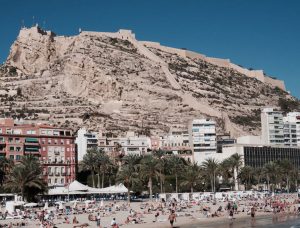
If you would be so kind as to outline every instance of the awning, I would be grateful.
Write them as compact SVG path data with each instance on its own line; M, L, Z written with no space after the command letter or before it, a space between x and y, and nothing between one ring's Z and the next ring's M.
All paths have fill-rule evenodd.
M26 137L25 142L32 143L38 143L39 142L37 138L27 138Z

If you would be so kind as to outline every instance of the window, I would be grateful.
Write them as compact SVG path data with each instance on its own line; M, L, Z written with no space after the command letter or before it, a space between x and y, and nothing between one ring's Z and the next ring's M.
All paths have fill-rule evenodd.
M48 144L51 144L51 139L48 139Z
M67 140L67 144L70 144L70 140Z
M13 160L14 160L14 155L10 155L10 159Z
M43 147L43 151L46 151L46 147Z
M16 151L19 152L23 151L22 150L21 147L16 147Z
M61 140L61 144L63 145L64 144L64 140L62 138Z
M62 177L61 182L61 184L64 184L64 179Z
M9 151L14 151L14 147L12 146L10 146L9 149Z
M18 143L20 143L20 138L15 138L15 142Z
M58 142L58 140L56 138L54 141L54 144L57 144Z
M54 182L57 183L57 179L56 177Z
M48 179L48 183L51 184L51 179Z
M8 141L9 143L13 142L13 138L9 138Z
M16 160L21 160L21 156L20 155L16 155Z

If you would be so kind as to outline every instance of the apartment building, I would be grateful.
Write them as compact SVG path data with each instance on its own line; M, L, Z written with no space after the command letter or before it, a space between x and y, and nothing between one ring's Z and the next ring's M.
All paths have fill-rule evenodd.
M284 125L284 145L287 146L296 146L300 147L300 112L291 112L287 114L286 117L283 117Z
M188 130L174 130L172 131L171 131L166 135L161 138L161 145L160 149L164 151L167 155L176 155L185 159L188 161L193 161L193 155L191 147L189 141L189 134Z
M127 132L125 136L116 137L112 137L100 136L99 139L99 148L105 151L105 152L114 156L117 154L127 155L130 154L145 155L149 153L149 149L151 148L151 140L149 137L142 135L138 135L133 132Z
M275 110L274 108L264 108L261 113L261 117L262 135L262 140L263 144L270 145L284 145L284 137L283 130L284 126L283 119L283 113L280 111Z
M215 154L217 149L216 136L216 122L208 119L194 119L189 125L189 133L190 139L189 141L192 148L194 159L194 161L200 164L208 158Z
M98 142L99 134L96 132L89 132L84 128L82 128L78 130L77 135L75 142L77 146L77 152L78 162L82 161L84 156L87 152L87 150L92 149L92 148L97 149L98 147Z
M49 186L62 186L72 182L75 178L77 160L76 162L76 153L75 149L74 138L70 129L66 129L40 124L31 124L18 122L11 119L0 119L0 156L6 157L18 162L22 157L30 154L38 157L43 167L43 175Z

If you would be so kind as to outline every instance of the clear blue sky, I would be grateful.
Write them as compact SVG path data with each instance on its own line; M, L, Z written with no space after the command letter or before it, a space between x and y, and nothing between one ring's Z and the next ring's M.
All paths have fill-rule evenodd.
M135 32L138 39L156 41L169 46L181 48L187 48L214 57L229 58L235 63L256 69L264 69L267 74L285 80L287 89L300 99L300 1L296 0L183 0L94 0L0 0L0 20L1 26L0 39L0 62L5 61L12 43L17 36L23 19L27 28L33 24L33 20L46 28L62 35L68 35L77 34L80 26L83 30L108 31L116 31L121 28L131 29Z

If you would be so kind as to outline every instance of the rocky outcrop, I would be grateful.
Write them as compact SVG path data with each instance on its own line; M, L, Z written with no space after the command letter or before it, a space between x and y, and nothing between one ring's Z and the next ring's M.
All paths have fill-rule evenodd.
M241 73L241 70L222 66L202 55L193 52L155 45L136 40L135 35L130 31L124 30L114 33L92 32L82 32L74 37L58 36L49 31L44 31L37 27L22 29L18 37L12 46L6 62L0 69L0 94L2 109L0 115L28 119L39 122L48 121L58 125L71 127L76 129L84 125L88 128L96 130L102 129L114 133L131 130L154 134L168 131L171 127L180 129L185 128L190 120L194 118L207 117L213 118L218 122L219 132L229 132L235 136L247 134L257 134L260 129L259 109L266 106L277 106L279 99L284 99L294 104L299 102L283 90L273 86L271 80L266 83L254 77Z

